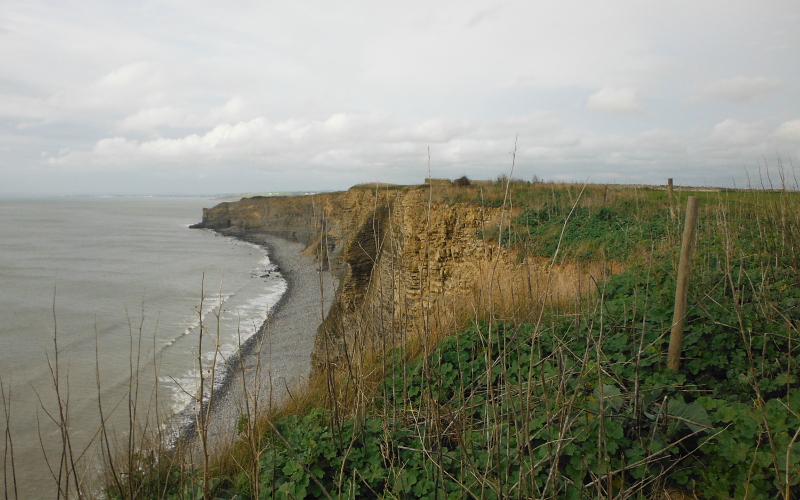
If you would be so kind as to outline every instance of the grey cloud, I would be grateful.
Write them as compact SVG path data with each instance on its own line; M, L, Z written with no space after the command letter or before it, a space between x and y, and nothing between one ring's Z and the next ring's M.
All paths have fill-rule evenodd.
M754 77L740 75L732 78L714 80L699 85L699 91L682 102L687 105L696 105L706 101L715 99L736 102L748 102L760 97L767 96L781 89L783 85L781 78L777 77L753 76Z
M446 175L492 176L509 166L514 137L519 136L518 171L579 179L591 174L626 181L663 178L662 171L677 169L688 178L706 167L731 171L765 152L798 155L797 136L800 68L787 62L800 59L800 35L796 28L798 3L780 0L774 5L745 0L733 0L732 6L680 0L670 5L614 0L599 5L573 1L485 3L477 0L387 3L358 0L346 4L242 1L233 6L210 1L123 5L91 0L81 4L23 0L4 3L0 45L0 176L14 169L21 185L35 185L43 171L63 176L98 175L92 189L120 192L132 178L167 172L197 188L201 173L211 191L223 176L240 185L281 180L300 190L319 179L336 188L361 176L399 182L425 177L428 145L432 150L432 165ZM675 105L688 95L687 103L712 103L704 107ZM745 41L740 33L752 23Z
M352 172L378 168L390 169L403 166L423 168L427 160L427 147L431 148L434 163L441 172L460 172L486 177L487 169L500 172L508 166L515 136L513 130L521 131L517 160L521 166L550 165L550 173L563 175L554 165L569 165L577 175L587 169L613 165L623 175L649 175L676 164L699 165L706 159L717 163L726 161L741 162L743 152L758 153L764 146L793 153L791 144L800 142L800 120L789 121L772 131L763 122L746 122L730 119L717 123L700 138L691 133L654 128L633 136L617 134L600 134L565 127L546 113L485 122L425 121L402 124L394 116L341 114L318 120L294 120L272 122L264 118L233 124L220 125L203 134L193 134L177 139L158 139L140 142L120 137L112 137L98 141L90 151L70 151L48 158L53 166L91 166L102 169L159 168L195 163L211 168L258 163L264 171L277 172L289 165L298 171L323 168Z
M21 120L46 120L54 118L56 114L51 106L43 99L33 97L14 95L0 94L0 115L4 118L9 118Z
M500 10L502 10L505 6L505 4L501 4L494 7L482 9L472 14L466 24L467 27L472 28L476 26L482 22L496 17Z

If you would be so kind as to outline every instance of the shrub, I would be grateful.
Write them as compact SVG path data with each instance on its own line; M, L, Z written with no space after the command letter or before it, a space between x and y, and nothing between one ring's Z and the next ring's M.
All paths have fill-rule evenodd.
M471 185L471 182L466 175L463 176L453 181L453 185L457 187L467 187Z

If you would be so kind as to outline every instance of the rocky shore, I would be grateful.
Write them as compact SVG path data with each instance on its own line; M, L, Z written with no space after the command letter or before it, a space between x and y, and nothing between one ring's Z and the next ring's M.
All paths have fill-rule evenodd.
M333 273L319 270L315 257L301 254L306 245L271 235L250 233L245 236L247 241L263 246L287 283L287 290L272 310L256 336L243 346L239 360L230 360L233 374L213 401L209 422L208 435L212 449L224 447L236 439L238 419L251 408L256 397L260 408L278 405L291 396L291 392L306 381L311 371L311 358L316 332L330 308L339 282ZM195 457L199 456L199 441L196 437L191 441Z

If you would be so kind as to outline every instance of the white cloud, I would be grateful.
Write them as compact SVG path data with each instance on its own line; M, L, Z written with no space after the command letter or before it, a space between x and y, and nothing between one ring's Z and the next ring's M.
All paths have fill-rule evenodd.
M420 142L439 143L448 142L471 132L475 130L475 125L467 120L448 120L440 118L434 118L411 124L394 127L388 133L388 138L394 141L401 142Z
M689 165L701 163L707 159L739 161L742 150L762 148L770 133L762 122L751 123L728 119L708 129L702 139L691 133L654 128L636 135L600 134L566 127L550 113L539 113L484 122L442 119L403 123L389 114L353 114L339 113L320 120L295 119L275 122L262 117L250 121L219 125L202 134L192 134L176 139L161 138L143 141L114 137L98 141L90 151L65 150L47 160L51 165L86 166L103 169L160 168L192 164L230 168L235 165L257 165L266 171L277 171L290 167L299 172L322 168L352 172L414 167L424 176L427 160L427 148L431 147L432 165L443 175L458 175L465 173L475 178L492 177L508 168L515 135L519 133L517 166L547 166L552 174L565 175L565 166L577 179L599 165L612 166L622 175L646 176L652 174L662 177L661 169L672 169L674 164ZM794 130L789 122L778 130Z
M135 130L152 131L163 127L172 128L206 128L222 122L229 122L244 118L247 114L246 104L241 97L235 96L223 105L209 109L202 115L191 111L186 107L165 106L140 109L135 113L126 117L119 122L118 129L123 130Z
M587 101L586 106L589 111L626 114L637 113L642 113L646 110L638 103L635 89L627 87L619 88L605 87L591 95Z
M800 79L800 66L787 62L800 59L800 11L796 0L707 2L680 0L666 5L631 0L539 2L464 0L329 3L242 1L233 6L208 1L143 4L134 9L93 0L81 4L34 0L12 0L3 5L0 68L0 179L10 166L24 172L49 167L67 179L87 166L105 172L106 191L123 192L127 185L116 172L124 170L133 178L162 170L191 173L197 169L248 184L256 171L267 177L290 168L313 174L292 176L295 189L303 189L323 171L329 181L344 171L347 179L417 180L426 175L427 147L431 146L433 167L455 174L489 178L508 166L514 137L519 136L518 165L540 174L585 177L590 171L632 182L651 174L662 182L660 168L679 168L689 177L709 165L733 169L764 153L798 154L797 118L800 96L793 87ZM674 105L690 94L687 103L716 102L705 109ZM41 151L48 151L52 168L42 164ZM635 114L636 119L617 119L608 114Z
M780 139L792 143L800 143L800 119L796 119L794 120L785 122L780 125L774 134Z
M171 106L165 106L157 108L149 108L140 110L134 114L123 119L120 124L120 128L124 130L149 130L165 125L171 127L184 127L189 126L189 117L187 111Z
M685 184L730 184L732 176L744 177L742 165L758 158L765 151L795 155L799 148L785 149L797 135L798 120L771 129L764 121L748 122L728 118L708 128L685 131L653 128L637 134L599 133L566 127L556 116L542 112L487 121L438 119L404 122L392 115L339 113L317 120L293 119L275 122L262 117L248 121L218 125L201 134L190 134L176 139L160 138L142 141L121 137L104 138L87 150L65 149L45 161L57 170L118 172L183 172L189 164L198 174L235 176L249 173L303 181L303 187L318 189L340 189L365 179L395 182L417 182L427 175L427 151L430 146L433 175L451 177L492 178L509 170L515 135L519 133L515 175L526 179L535 174L548 179L601 182L661 182L667 177L675 177Z
M714 125L709 135L706 140L706 145L717 148L738 147L750 147L757 146L762 143L767 133L766 127L761 123L750 123L744 122L734 119L728 119Z
M135 62L137 63L128 64L112 71L103 76L97 83L97 88L110 88L114 89L119 88L126 89L132 86L140 87L155 86L160 83L159 72L153 63L145 62Z
M383 113L364 114L336 113L325 119L317 120L293 119L275 122L262 117L245 122L218 125L204 134L191 134L178 139L159 138L140 142L119 137L100 140L90 151L68 151L48 159L48 163L60 165L106 165L128 168L134 165L180 162L199 162L204 163L257 161L267 165L285 162L296 164L308 162L321 165L390 165L394 163L409 164L423 159L428 146L432 146L438 159L445 162L475 164L505 162L514 136L521 133L544 148L567 148L578 144L579 140L561 127L552 115L542 113L490 122L476 122L467 120L430 119L402 124L393 116ZM163 110L164 115L171 116L175 110Z
M749 102L760 97L765 97L781 89L783 85L781 78L777 77L754 76L750 77L741 75L732 78L715 80L698 85L699 91L682 102L687 105L696 105L708 100L722 100L734 102Z

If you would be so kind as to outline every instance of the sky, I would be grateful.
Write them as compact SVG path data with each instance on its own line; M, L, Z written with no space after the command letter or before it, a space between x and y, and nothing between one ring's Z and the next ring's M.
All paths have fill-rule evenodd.
M339 190L362 182L421 183L427 177L493 179L499 176L573 182L665 184L671 176L677 185L758 187L759 169L777 183L781 173L794 184L794 168L800 169L800 6L798 0L550 1L442 1L202 0L6 0L0 4L0 195L148 194L213 194L274 191Z

